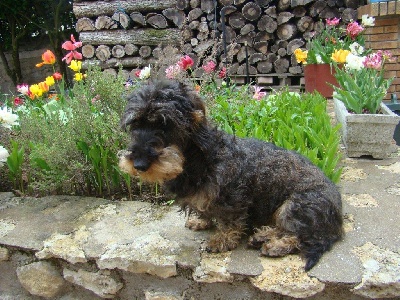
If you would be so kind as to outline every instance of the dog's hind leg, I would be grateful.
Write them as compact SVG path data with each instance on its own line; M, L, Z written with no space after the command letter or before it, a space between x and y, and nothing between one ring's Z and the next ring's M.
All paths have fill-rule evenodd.
M274 228L267 226L265 226L257 230L255 234L250 237L248 244L249 246L257 248L261 248L261 254L267 256L275 257L284 256L288 254L295 253L299 251L299 241L297 237L282 230L278 228Z
M289 236L297 238L296 248L298 248L306 261L305 268L306 272L313 267L318 261L324 252L329 250L335 241L341 238L343 233L342 226L342 220L340 202L340 194L336 195L339 199L334 199L335 195L331 195L323 191L310 191L300 194L293 194L277 211L274 216L275 218L276 228L282 232L282 237ZM274 240L271 239L265 246L266 253L270 255L274 252L268 243ZM274 245L278 245L282 241L277 240Z

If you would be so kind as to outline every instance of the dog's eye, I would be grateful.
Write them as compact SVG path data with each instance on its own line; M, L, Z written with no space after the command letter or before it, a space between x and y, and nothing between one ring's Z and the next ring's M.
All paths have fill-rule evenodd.
M152 148L158 148L160 146L160 142L156 141L152 141L148 143L148 146Z
M139 122L136 118L134 121L133 119L130 123L130 127L133 128L137 128L139 126Z

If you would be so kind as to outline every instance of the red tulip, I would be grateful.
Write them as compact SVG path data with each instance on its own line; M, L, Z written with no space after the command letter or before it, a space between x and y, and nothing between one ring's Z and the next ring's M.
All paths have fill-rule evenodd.
M14 105L17 106L24 104L23 103L23 99L19 98L21 97L17 97L15 98L14 99Z
M226 77L226 70L227 72L226 67L223 67L220 71L218 75L221 79Z
M56 72L52 75L55 80L61 80L62 78L62 74L58 72Z

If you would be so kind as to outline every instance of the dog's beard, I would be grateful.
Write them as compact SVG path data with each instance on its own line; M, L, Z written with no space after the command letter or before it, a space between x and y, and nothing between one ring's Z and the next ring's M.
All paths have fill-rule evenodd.
M163 148L157 159L153 162L148 170L144 171L139 171L134 168L134 164L132 160L128 159L126 154L130 153L125 151L124 155L120 156L119 166L122 172L128 173L132 176L139 176L143 181L148 182L155 182L162 183L165 181L171 180L177 177L183 170L184 157L181 151L175 146L171 146Z

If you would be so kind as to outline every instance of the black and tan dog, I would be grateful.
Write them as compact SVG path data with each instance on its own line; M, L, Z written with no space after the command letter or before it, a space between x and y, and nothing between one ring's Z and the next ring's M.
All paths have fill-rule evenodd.
M272 144L253 139L242 139L223 132L210 125L205 115L205 105L197 93L181 83L173 81L154 81L144 85L129 96L127 106L122 119L122 127L130 131L132 142L125 154L120 157L120 168L132 175L138 175L145 181L163 183L167 191L172 192L182 206L196 213L198 219L189 219L186 225L194 230L205 229L216 223L217 230L208 243L208 250L214 252L228 251L237 247L241 238L247 230L255 230L249 240L249 245L261 249L261 253L267 256L283 256L290 253L300 252L306 259L305 269L308 270L315 265L323 253L331 248L332 244L342 237L342 220L341 197L337 188L323 173L307 159L297 153L280 148Z

